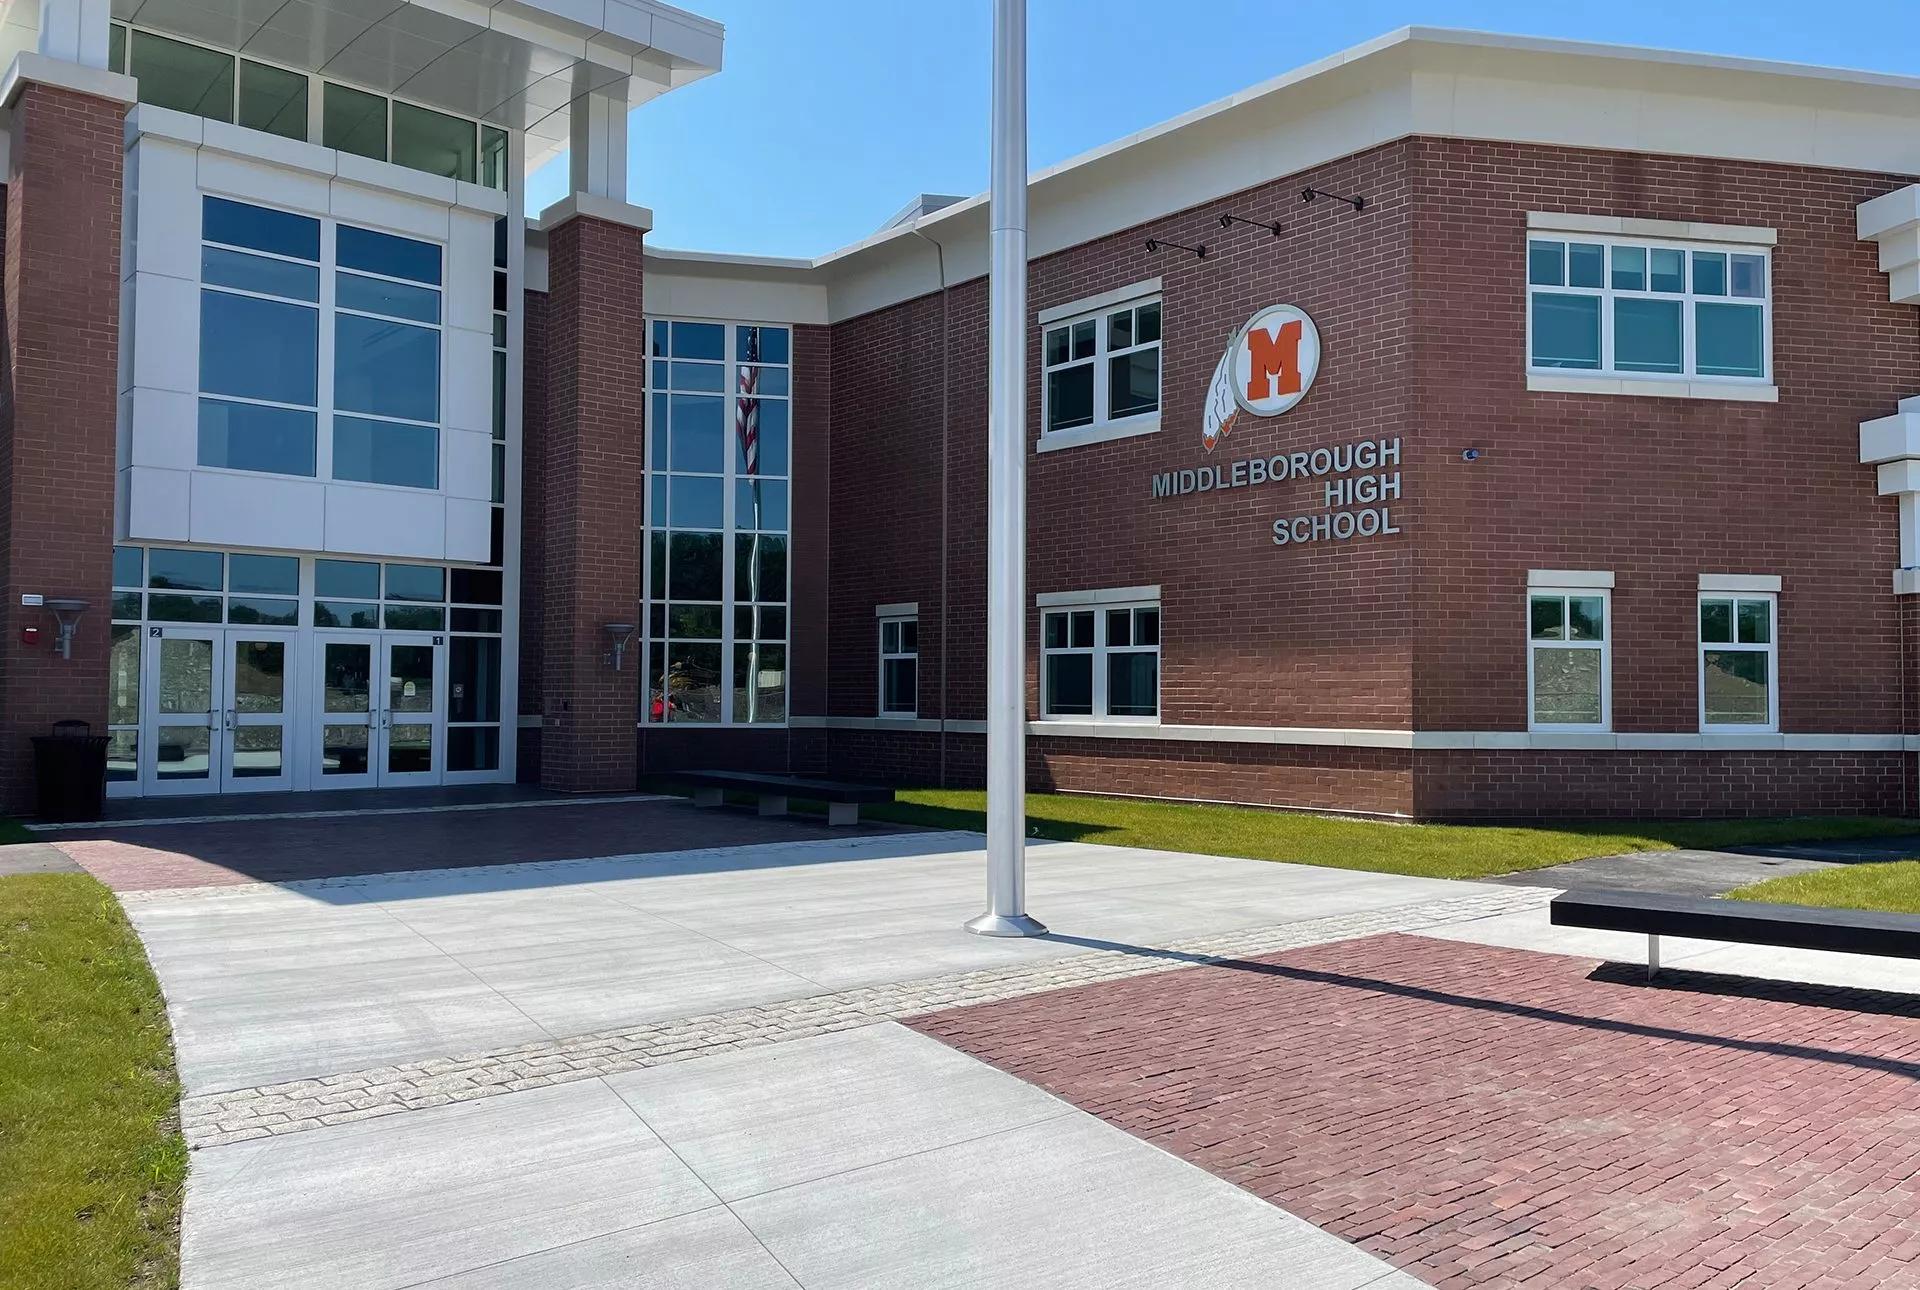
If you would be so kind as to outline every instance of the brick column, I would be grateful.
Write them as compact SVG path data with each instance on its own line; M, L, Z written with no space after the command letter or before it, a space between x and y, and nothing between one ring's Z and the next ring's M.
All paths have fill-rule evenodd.
M33 775L29 735L44 733L55 719L79 718L106 733L116 458L124 103L52 84L22 79L12 100L11 153L5 198L3 372L0 376L0 810L32 809ZM23 593L88 601L69 660L54 652L55 618L46 609L21 607ZM22 644L20 631L30 625L42 629L36 645Z
M565 791L628 790L638 780L637 728L644 661L637 631L617 672L605 660L610 642L604 624L641 622L645 340L642 301L642 248L646 211L581 194L549 214L549 285L546 326L546 415L537 470L527 471L541 495L528 512L541 517L543 599L541 696L545 719L540 752L540 784Z

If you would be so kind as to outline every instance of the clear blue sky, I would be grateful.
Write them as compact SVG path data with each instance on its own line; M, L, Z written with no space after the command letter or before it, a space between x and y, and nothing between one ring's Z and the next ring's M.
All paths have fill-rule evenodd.
M816 256L868 235L919 191L974 194L986 188L990 0L678 0L727 27L724 70L635 110L631 119L630 198L655 210L654 245L770 255ZM1039 169L1398 27L1413 24L1585 39L1920 74L1920 0L1616 0L1549 5L1527 0L1030 0L1030 163ZM528 206L535 212L563 194L564 158L532 176Z

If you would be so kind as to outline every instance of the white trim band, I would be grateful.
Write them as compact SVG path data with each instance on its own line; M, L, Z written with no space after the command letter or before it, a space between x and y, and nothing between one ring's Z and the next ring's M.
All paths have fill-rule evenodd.
M1753 245L1776 246L1778 241L1777 231L1771 227L1730 225L1645 218L1558 212L1528 211L1527 223L1528 230L1654 238L1668 238L1700 242L1717 242Z
M1105 425L1046 432L1035 442L1035 453L1043 453L1157 433L1161 428L1161 416L1157 413L1141 415Z
M1044 326L1060 319L1098 311L1113 306L1162 292L1162 278L1154 277L1130 285L1041 310L1037 316L1037 324Z
M1782 588L1782 577L1777 575L1700 573L1698 577L1698 590L1702 592L1763 593L1779 593Z
M1040 593L1035 596L1035 606L1041 608L1083 607L1096 605L1159 601L1162 589L1157 585L1124 587L1077 591Z
M1773 384L1700 381L1652 377L1622 377L1528 372L1527 389L1532 392L1617 395L1659 398L1771 403L1779 402L1779 388Z
M1615 585L1615 574L1611 571L1545 570L1528 570L1528 585L1530 589L1541 588L1564 589L1612 589Z

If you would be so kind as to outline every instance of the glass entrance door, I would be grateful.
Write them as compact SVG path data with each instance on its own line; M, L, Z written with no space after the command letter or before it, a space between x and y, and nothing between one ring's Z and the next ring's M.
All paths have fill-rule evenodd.
M222 697L225 691L223 634L219 629L154 625L146 629L142 687L147 735L140 740L142 787L147 794L205 794L219 792L224 738Z
M382 723L383 747L379 778L381 784L438 784L442 778L444 752L443 725L444 699L443 688L445 637L438 635L402 635L387 633L382 639L387 685Z
M228 630L225 643L225 692L223 780L221 792L248 792L292 789L295 785L293 755L298 746L294 725L296 709L289 679L297 675L295 664L297 632L256 629Z
M377 782L377 749L381 693L374 688L374 659L381 646L377 635L351 636L330 634L316 637L318 653L316 712L312 728L318 753L309 782L312 788L343 788L371 786Z

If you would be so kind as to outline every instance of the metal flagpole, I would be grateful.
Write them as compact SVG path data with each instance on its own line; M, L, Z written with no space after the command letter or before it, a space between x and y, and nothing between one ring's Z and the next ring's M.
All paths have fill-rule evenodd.
M1024 643L1025 611L1025 372L1027 271L1026 0L994 0L990 201L991 240L989 330L989 496L987 768L988 910L965 925L971 933L1016 938L1045 934L1046 928L1024 911L1025 742Z

